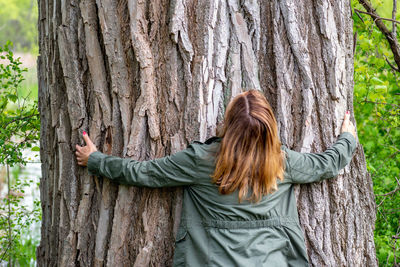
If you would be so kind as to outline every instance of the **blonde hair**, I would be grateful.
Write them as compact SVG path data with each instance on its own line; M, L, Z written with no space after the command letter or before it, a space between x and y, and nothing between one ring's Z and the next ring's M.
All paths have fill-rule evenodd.
M228 105L225 114L224 126L218 136L222 137L220 149L217 155L215 172L212 176L213 180L219 187L220 194L229 194L238 189L240 203L243 198L256 202L260 201L262 197L277 190L277 179L283 180L284 170L284 158L280 148L281 144L278 136L276 119L268 102L264 95L260 91L254 90L250 90L236 96ZM253 194L248 197L249 188Z

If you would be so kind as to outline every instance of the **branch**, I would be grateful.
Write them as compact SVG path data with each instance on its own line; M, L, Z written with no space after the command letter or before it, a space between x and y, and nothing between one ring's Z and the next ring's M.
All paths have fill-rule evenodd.
M383 194L376 194L376 196L386 196L391 195L395 193L400 190L400 187L397 187L396 189L387 193Z
M398 177L395 177L397 184L396 188L393 190L387 193L383 194L376 194L376 196L386 196L391 195L395 193L400 190L400 181L396 178Z
M394 107L400 108L400 105L387 103L383 102L380 102L368 100L361 100L363 101L358 101L356 102L360 104L365 103L370 103L380 105L386 105Z
M400 21L398 21L394 19L380 17L379 15L369 12L366 12L358 9L354 9L355 12L358 13L367 14L376 19L373 21L378 20L384 20L393 22L395 24L400 24Z
M6 128L8 125L17 121L28 119L35 116L40 115L36 113L34 113L32 114L27 116L21 117L17 117L19 116L14 117L11 121L8 122L3 125L1 125L1 127Z
M361 15L360 16L360 11L358 9L354 9L355 13L358 17L363 23L365 22Z
M373 18L376 25L380 31L384 34L386 38L389 43L391 49L397 66L397 69L400 69L400 48L398 44L396 36L389 30L383 22L382 20L386 20L391 21L394 23L400 23L400 22L396 21L397 20L391 19L381 18L376 12L376 11L368 0L358 0L361 5L365 8L367 12L362 11L358 10L354 10L357 12L364 13L369 15Z
M397 5L397 0L393 0L392 18L394 20L396 19ZM392 25L392 32L393 36L396 36L396 28L397 26L395 22L393 22Z
M392 69L398 72L400 72L399 68L395 66L392 64L391 63L387 57L385 56L387 55L382 55L384 56L386 61Z

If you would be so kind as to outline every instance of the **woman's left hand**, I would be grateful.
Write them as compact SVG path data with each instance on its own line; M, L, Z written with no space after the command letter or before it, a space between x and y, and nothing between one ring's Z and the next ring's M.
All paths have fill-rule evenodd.
M78 145L76 145L76 152L75 152L78 164L78 165L83 166L87 166L88 159L90 154L93 152L97 151L97 149L85 131L83 133L83 138L86 144L87 145L82 147Z

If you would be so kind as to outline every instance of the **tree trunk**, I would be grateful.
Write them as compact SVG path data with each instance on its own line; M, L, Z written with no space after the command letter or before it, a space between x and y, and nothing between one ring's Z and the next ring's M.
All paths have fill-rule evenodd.
M343 115L347 109L352 110L353 96L353 41L350 1L296 0L225 1L157 0L152 1L114 0L49 1L43 0L39 2L39 34L40 55L38 59L39 103L41 118L41 155L43 176L40 184L43 215L41 243L37 250L38 266L171 266L175 231L179 223L181 200L181 188L151 189L120 186L106 179L88 176L87 169L77 166L74 153L76 143L82 144L81 134L84 129L103 153L142 160L160 157L180 150L193 140L204 140L213 135L222 119L226 105L233 96L249 88L262 89L274 109L279 125L282 143L293 149L304 152L319 152L331 145L339 133ZM363 150L360 144L352 161L336 179L297 187L299 216L305 235L310 263L316 266L377 266L373 234L375 218L375 205L371 179L367 171Z

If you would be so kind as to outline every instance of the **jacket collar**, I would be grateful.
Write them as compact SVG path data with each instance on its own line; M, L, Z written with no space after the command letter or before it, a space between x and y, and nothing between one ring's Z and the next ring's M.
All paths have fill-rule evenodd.
M205 143L198 141L194 141L194 143L203 144L210 144L215 142L219 142L223 139L222 138L217 136L213 136L209 138L204 142Z
M219 142L223 139L222 138L217 136L214 136L208 139L203 143L208 144L210 144L214 142Z

